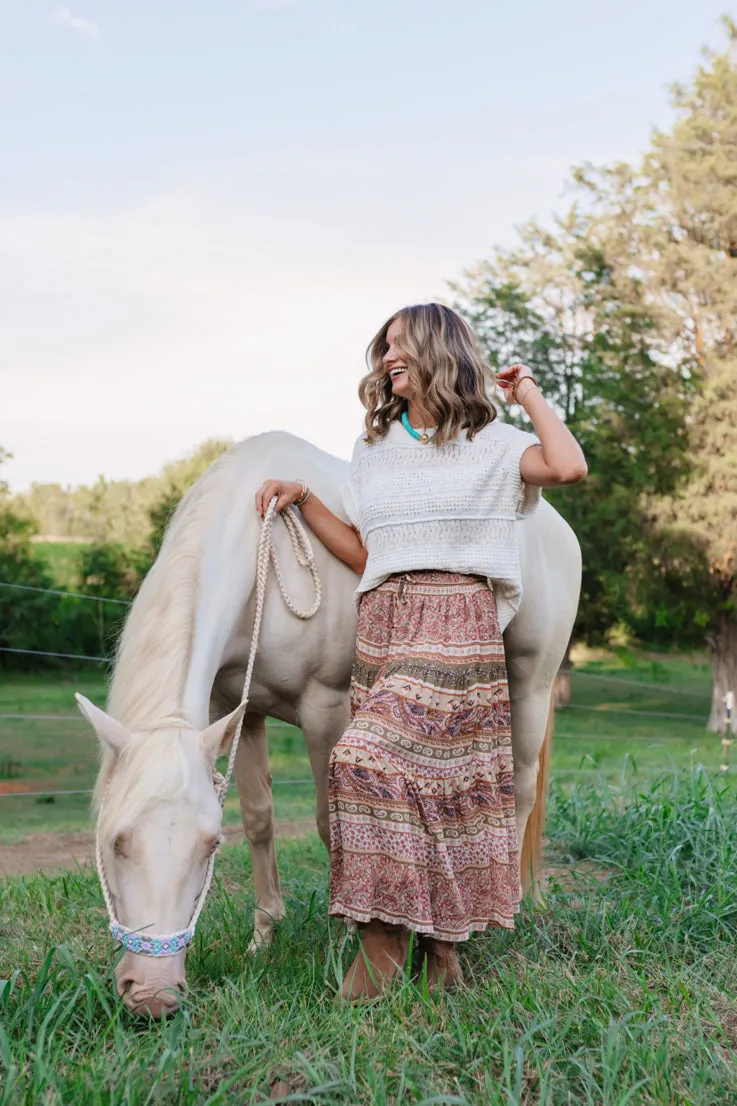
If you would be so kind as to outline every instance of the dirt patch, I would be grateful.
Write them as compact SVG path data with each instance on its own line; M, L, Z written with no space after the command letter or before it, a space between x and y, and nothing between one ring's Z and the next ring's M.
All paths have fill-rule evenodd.
M89 831L63 834L41 833L28 836L15 843L0 845L0 878L35 873L40 871L51 872L55 869L71 870L92 861L94 853L94 837ZM292 820L275 821L276 837L287 838L304 837L316 832L313 818ZM233 843L243 840L244 834L241 826L226 826L223 832L227 843Z
M0 781L0 795L23 794L31 790L32 785L22 781L5 779Z

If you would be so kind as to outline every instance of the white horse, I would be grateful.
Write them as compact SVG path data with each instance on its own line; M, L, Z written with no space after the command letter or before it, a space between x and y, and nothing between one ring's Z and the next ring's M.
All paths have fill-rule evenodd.
M120 642L106 713L78 696L81 708L97 733L103 753L95 794L99 838L116 916L128 929L161 934L186 928L205 877L208 858L221 837L221 811L211 779L215 760L228 746L236 726L253 621L256 553L260 523L254 504L256 490L268 475L301 476L335 513L345 518L339 495L349 465L290 434L274 432L247 439L219 458L186 495L169 526L163 546L130 611ZM328 846L327 777L330 752L349 722L348 692L354 649L356 575L312 538L323 586L323 602L316 616L303 623L287 610L273 580L267 591L259 649L235 769L245 832L251 852L256 903L254 945L267 943L284 910L274 849L274 824L265 719L269 715L302 728L315 781L317 832ZM535 515L518 525L524 592L522 604L505 635L511 697L518 834L522 843L533 806L522 862L522 885L527 889L539 865L551 688L570 635L578 601L581 565L577 538L553 508L543 501ZM117 988L130 1010L155 1014L176 1008L185 976L184 951L159 959L125 951L116 969ZM304 608L313 601L310 573L296 565L285 527L276 520L273 538L292 599Z

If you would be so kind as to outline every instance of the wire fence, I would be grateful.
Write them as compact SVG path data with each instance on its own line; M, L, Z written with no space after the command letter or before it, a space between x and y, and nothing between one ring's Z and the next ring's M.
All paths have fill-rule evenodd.
M110 597L99 597L83 593L71 592L67 590L52 589L6 582L0 582L0 588L55 595L65 597L77 598L102 603L107 603L125 606L131 606L131 600L122 600Z
M642 711L619 707L611 708L569 703L560 709L564 711L571 710L583 710L593 712L602 713L608 711L614 712L616 710L616 715L633 715L643 717L660 718L672 720L683 720L695 722L703 721L702 717L697 715L654 711Z
M711 700L710 692L681 688L668 684L657 683L645 680L631 680L594 672L586 672L572 669L571 674L576 678L593 679L637 688L641 690L654 691L660 691Z
M572 669L570 673L573 679L585 678L635 688L643 692L660 692L673 693L711 701L710 693L644 680L635 680L594 672L583 672ZM677 720L705 724L703 717L698 715L655 711L645 711L622 707L607 707L568 703L559 711L576 710L659 719ZM633 742L658 745L665 742L682 742L684 737L653 737L628 734L609 735L588 733L561 733L556 731L556 740ZM130 601L63 590L0 582L0 588L64 596L94 602L130 606ZM0 646L0 652L4 653L82 661L103 664L113 663L111 658L80 654ZM0 713L0 722L11 721L69 722L88 725L81 715L18 713ZM19 798L46 798L92 794L90 789L19 791L0 792L0 799ZM273 780L273 786L313 784L313 779Z
M110 659L94 656L82 654L73 654L61 652L28 649L0 646L0 652L14 654L28 655L50 657L82 660L88 662L110 663Z
M93 788L61 790L54 791L44 790L0 793L0 799L7 799L31 797L44 797L42 798L81 795L92 795ZM272 787L288 785L292 786L299 785L313 784L314 780L310 778L302 779L272 779L271 783ZM233 780L228 791L235 792L238 788Z

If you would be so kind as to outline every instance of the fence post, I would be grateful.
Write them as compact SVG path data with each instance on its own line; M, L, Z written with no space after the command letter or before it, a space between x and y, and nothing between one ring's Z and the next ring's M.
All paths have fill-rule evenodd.
M732 731L732 713L734 706L734 691L728 690L724 698L725 706L724 733L721 741L723 752L723 762L720 767L722 772L726 772L729 768L730 747L733 742Z

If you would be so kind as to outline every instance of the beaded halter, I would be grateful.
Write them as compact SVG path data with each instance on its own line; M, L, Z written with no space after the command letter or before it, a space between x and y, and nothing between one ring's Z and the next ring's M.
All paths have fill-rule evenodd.
M273 497L263 519L257 554L256 587L256 607L250 652L241 699L242 712L233 737L225 775L213 771L213 785L222 809L230 785L248 699L260 632L269 566L273 562L277 582L286 606L298 618L306 620L314 616L321 605L322 587L314 557L314 552L305 528L291 507L281 512L298 564L309 569L313 579L315 596L312 607L305 612L297 608L288 595L273 543L272 534L277 498ZM197 922L204 907L213 877L216 850L209 856L204 883L195 902L191 918L186 928L167 935L146 934L138 930L131 930L117 920L111 891L104 865L102 845L98 833L95 853L97 872L109 919L109 930L115 941L130 952L153 957L168 957L178 953L192 942ZM186 720L179 718L159 719L158 725L174 725L197 732Z

